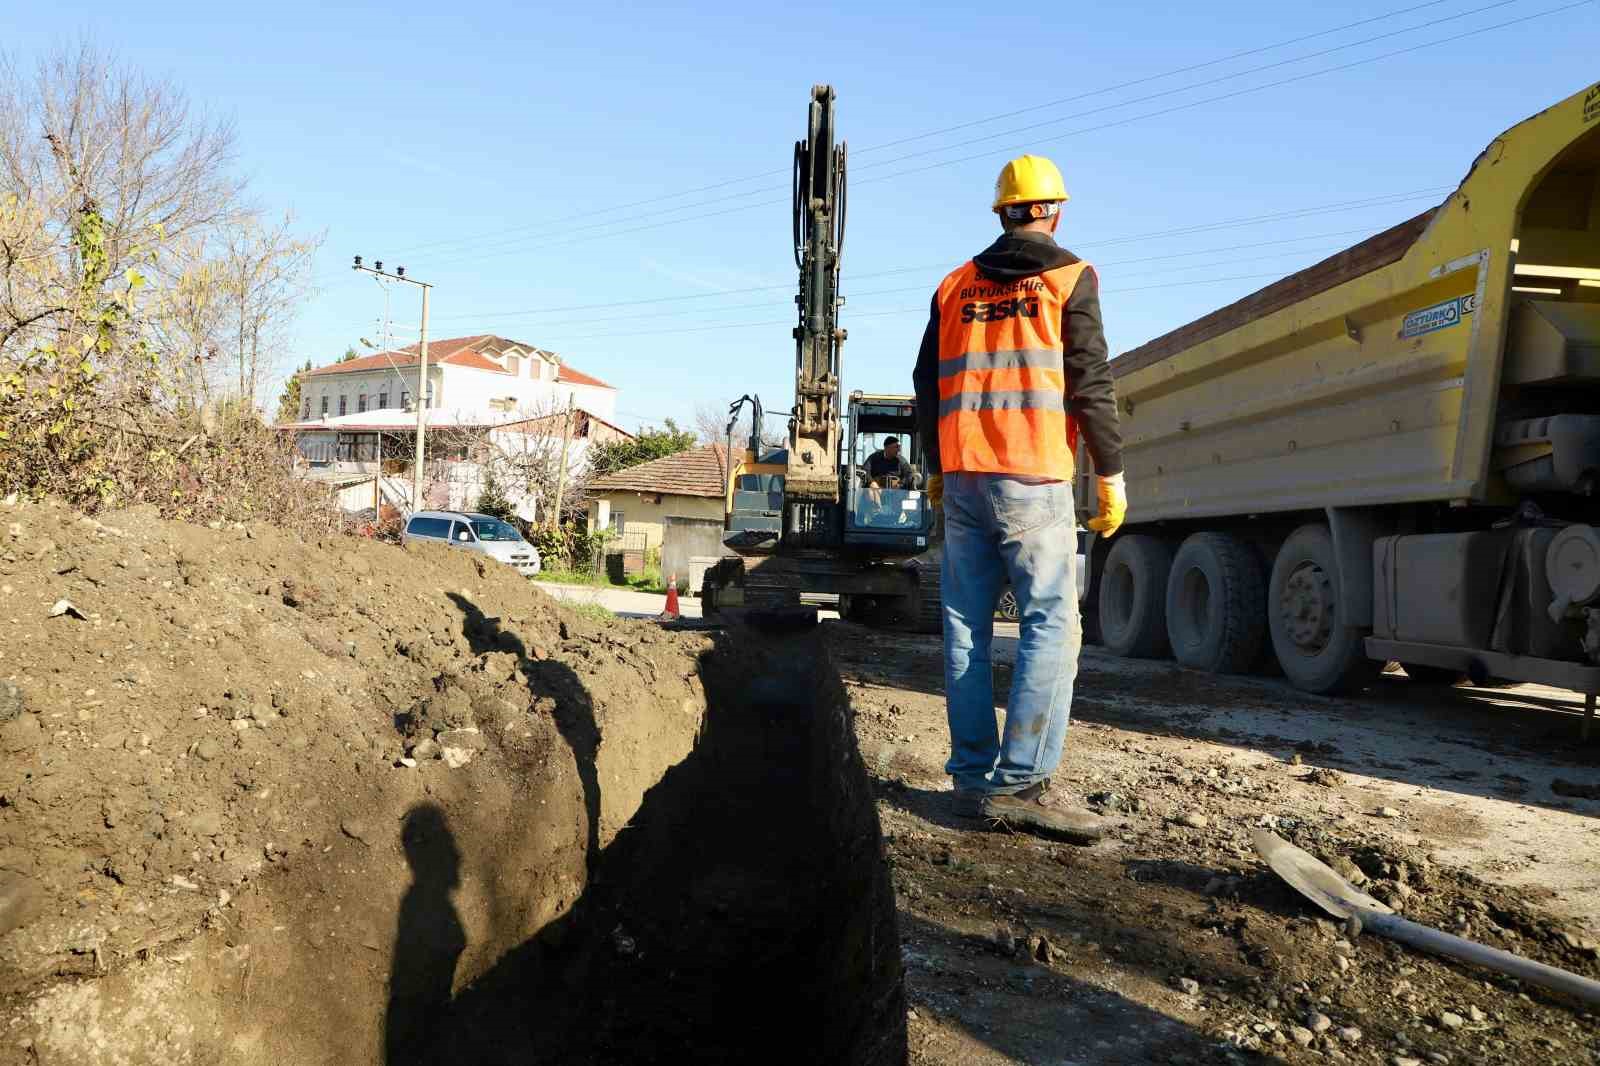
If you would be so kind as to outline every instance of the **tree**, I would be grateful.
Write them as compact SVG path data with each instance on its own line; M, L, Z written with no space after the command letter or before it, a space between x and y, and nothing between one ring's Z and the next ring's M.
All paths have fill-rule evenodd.
M347 346L346 350L337 362L342 362L340 363L353 361L359 357L357 349L353 346Z
M688 450L696 446L697 438L694 432L680 429L672 419L667 419L661 430L643 430L632 440L608 442L596 445L590 450L589 473L591 477L597 477Z
M312 362L308 359L303 366L298 368L289 378L279 399L277 411L276 422L281 424L299 421L302 415L302 385L305 374L312 369Z
M440 478L446 476L444 462L469 462L479 467L483 493L488 493L491 481L495 489L488 499L502 498L508 511L519 516L535 513L542 523L580 519L586 507L584 488L589 441L574 437L567 449L566 474L562 476L563 433L568 413L565 405L548 401L516 410L499 426L489 429L473 424L443 424L429 430L427 441L428 462L425 477ZM562 515L551 514L559 484L562 488ZM575 430L580 412L572 423Z
M87 510L150 501L174 519L269 519L304 529L328 528L327 498L294 477L286 442L264 424L256 405L263 373L304 293L280 252L289 248L303 265L309 254L285 227L262 226L231 166L233 138L230 128L196 113L179 89L141 75L88 45L50 57L28 73L0 54L0 494L53 495Z
M515 507L506 496L499 483L496 473L496 464L488 461L484 466L484 472L476 508L478 512L509 521L516 516Z
M183 264L183 272L159 293L149 313L152 328L170 354L168 389L194 402L215 402L222 397L234 397L252 407L276 378L272 359L288 347L293 318L311 289L309 272L322 235L302 239L293 235L291 215L269 225L254 215L246 215L227 227L188 236L172 244L167 255Z
M727 445L729 437L728 429L729 413L727 405L711 401L698 404L694 414L694 425L702 444ZM737 451L747 447L750 437L751 410L747 405L739 413L732 430L732 447Z
M117 64L107 55L86 45L42 61L32 73L24 74L10 57L0 55L0 196L8 217L0 234L0 358L16 346L31 349L71 328L90 279L106 294L125 287L129 269L162 281L181 275L187 264L154 253L199 233L225 226L242 215L241 184L230 171L234 136L228 125L193 115L186 97L170 84L149 80ZM80 221L92 215L96 220L97 261L89 265L77 252Z

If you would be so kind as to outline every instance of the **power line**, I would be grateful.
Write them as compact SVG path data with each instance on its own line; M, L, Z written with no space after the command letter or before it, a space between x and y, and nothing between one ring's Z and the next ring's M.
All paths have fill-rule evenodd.
M1269 45L1257 47L1200 63L1027 107L990 116L860 149L857 154L863 154L981 125L997 120L1026 114L1179 75L1192 72L1352 29L1433 7L1449 0L1430 0L1430 2L1388 12L1372 17Z
M1560 7L1346 63L1095 125L1043 138L1044 143L1118 127L1272 89L1382 61L1585 6L1593 0L1580 0ZM639 225L631 220L606 221L572 231L574 235L560 239L512 240L490 243L460 257L437 260L435 266L476 259L499 258L512 252L499 249L533 249L566 246L599 237L654 229L790 202L787 196L708 212ZM1185 86L998 134L988 135L868 164L874 168L976 144L1043 126L1173 95L1367 43L1396 35L1391 33L1286 61L1282 61L1189 86ZM987 149L982 152L941 160L917 167L855 181L853 185L872 184L988 157L995 152ZM1430 26L1522 1L1499 0L1492 4L1425 24ZM723 197L666 209L675 212L724 203L732 197ZM1008 153L1033 147L1029 145L1014 145L1001 151ZM755 195L767 189L757 189L736 196ZM1399 33L1409 33L1424 27L1414 27Z
M1505 28L1592 4L1595 0L1577 0L1572 3L1492 25L1350 62L1226 93L1044 138L1039 143L1048 143L1167 115L1343 71L1427 49L1435 48L1483 33ZM943 160L923 166L863 180L855 183L859 185L891 180L937 168L988 157L992 152L988 150L980 153ZM1001 151L1008 153L1033 147L1033 145L1015 145Z
M871 169L944 151L950 148L983 143L1025 133L1071 120L1207 87L1343 51L1414 32L1419 29L1436 26L1517 3L1522 0L1496 0L1490 4L1441 18L1425 24L1392 31L1359 40L1191 84L1041 121L949 145L940 146L898 156L893 159L866 164L857 169Z
M1372 232L1367 228L1272 241L1125 260L1099 262L1095 264L1098 269L1138 263L1157 262L1268 246L1302 242L1336 236ZM762 302L705 308L699 307L670 310L657 309L625 315L607 314L605 323L686 315L772 308L776 305L770 299ZM1144 276L1148 273L1168 273L1174 270L1189 270L1319 252L1339 251L1338 245L1295 249L1231 260L1220 260L1131 275ZM916 291L931 292L932 281L916 285L846 293L849 300ZM578 317L538 323L540 330L554 329L578 323L593 323L590 317ZM947 263L926 269L949 270ZM792 292L794 285L781 287Z
M1083 248L1101 248L1162 238L1183 236L1384 206L1432 198L1451 190L1454 186L1441 185L1407 191L1222 220L1172 229L1082 242ZM435 317L444 320L526 317L564 312L609 309L617 306L617 300L475 314L460 313ZM766 291L794 291L794 282L781 285L757 286L710 293L677 294L627 301L635 305L695 301ZM938 262L845 276L847 281L936 269L951 269L958 264L950 259Z
M637 336L651 336L793 325L793 318L757 322L721 323L692 327L601 333L568 338L570 342ZM1181 282L1172 282L1129 288L1102 290L1102 296L1156 289L1164 289L1268 278L1278 279L1284 276L1280 270L1274 272L1238 275ZM919 306L856 313L852 318L869 318L908 314L927 314L929 310L927 303Z
M1238 52L1225 56L1015 110L968 121L856 149L858 156L977 126L1000 119L1038 111L1204 69L1409 14L1449 2L1445 0L1430 0L1424 3L1394 10L1346 24ZM666 201L769 177L788 175L788 168L778 168L621 204L605 206L604 211L618 211L650 206ZM408 255L420 250L458 244L471 244L482 239L529 231L591 216L601 207L543 220L517 227L464 237L449 238L402 248L400 252Z

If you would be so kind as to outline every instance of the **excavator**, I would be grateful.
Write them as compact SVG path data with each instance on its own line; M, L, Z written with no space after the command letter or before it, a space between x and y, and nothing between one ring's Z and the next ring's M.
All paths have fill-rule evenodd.
M801 624L815 620L817 608L802 597L836 596L842 616L874 625L917 632L939 632L941 621L936 515L923 490L926 466L912 396L851 392L842 401L842 349L847 333L840 325L840 269L846 221L846 144L835 142L835 91L829 85L812 88L806 139L795 144L793 179L793 239L798 273L795 394L783 447L768 447L762 439L763 410L758 396L745 395L730 407L724 545L734 553L707 570L701 592L705 616ZM871 477L867 459L891 437L899 441L911 475ZM748 408L751 428L748 445L737 455L732 448L734 426Z

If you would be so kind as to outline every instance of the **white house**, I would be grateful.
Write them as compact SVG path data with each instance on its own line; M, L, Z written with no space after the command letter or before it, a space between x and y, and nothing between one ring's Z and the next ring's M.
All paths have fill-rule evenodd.
M519 413L525 418L564 409L569 403L610 423L616 419L616 388L565 364L556 354L526 343L486 334L429 342L428 408L452 413L459 421L502 422ZM412 400L417 394L419 346L413 345L316 368L306 373L302 382L300 424L383 410L413 410Z
M509 463L525 466L546 448L535 439L569 432L568 467L580 470L588 446L595 441L630 436L614 424L617 388L567 365L555 354L524 342L486 334L429 342L425 421L430 432L427 505L461 507L471 505L481 482L480 455L468 455L480 443ZM297 450L310 475L338 484L363 478L390 502L405 509L409 504L409 480L401 475L409 466L416 421L419 345L313 368L302 375L299 420L278 427L294 435ZM524 517L532 518L536 499L515 500Z

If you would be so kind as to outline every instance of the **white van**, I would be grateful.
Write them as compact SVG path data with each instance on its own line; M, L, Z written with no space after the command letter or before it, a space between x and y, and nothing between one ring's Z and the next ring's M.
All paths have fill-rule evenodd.
M448 543L452 547L485 555L511 566L526 576L537 574L542 567L538 551L524 539L515 527L497 518L479 513L444 511L420 511L411 516L402 533L402 542L418 541Z

